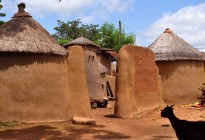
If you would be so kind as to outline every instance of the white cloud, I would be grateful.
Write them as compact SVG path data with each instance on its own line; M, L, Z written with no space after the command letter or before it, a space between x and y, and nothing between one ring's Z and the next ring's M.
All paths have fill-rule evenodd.
M174 13L167 13L163 14L163 17L159 19L149 26L145 31L145 35L147 39L146 42L151 43L160 35L162 34L165 29L169 27L176 34L185 40L196 48L204 48L205 50L205 2L201 4L196 6L191 6L185 7L181 9Z
M98 0L98 1L100 5L99 7L102 7L104 10L109 12L110 13L117 11L118 12L122 12L126 11L129 7L131 7L133 2L135 1L133 0L125 0L127 1L123 0Z
M94 19L97 18L106 19L108 18L110 14L117 12L119 13L123 12L127 12L128 8L129 10L133 8L132 6L134 2L134 0L125 0L127 1L121 0L94 0L93 5L90 5L90 9L89 7L90 13L83 14L85 13L81 12L79 18L82 19L83 22L90 22Z
M66 18L72 16L76 17L77 18L88 18L85 20L91 20L95 18L104 18L105 16L109 16L110 13L119 12L123 12L130 8L133 4L134 0L125 0L127 1L121 0L62 0L60 3L56 0L7 0L3 3L5 7L6 7L14 9L13 7L17 5L17 3L23 2L26 3L27 8L26 10L30 12L33 16L38 17L43 17L51 14ZM13 5L10 4L13 3Z

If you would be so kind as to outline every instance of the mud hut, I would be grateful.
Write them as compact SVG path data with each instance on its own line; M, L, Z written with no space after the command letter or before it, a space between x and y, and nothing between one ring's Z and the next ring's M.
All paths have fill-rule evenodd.
M25 4L21 2L18 6L19 10L9 21L0 27L0 86L1 90L0 95L0 121L12 121L12 120L28 122L54 121L69 120L74 116L73 108L71 102L73 100L70 95L69 88L67 57L67 50L57 44L49 34L39 23L35 21L29 13L25 12ZM84 106L89 105L85 103Z
M156 63L159 69L159 74L161 75L162 83L162 90L164 101L167 103L184 103L191 102L195 101L200 92L198 89L205 79L205 70L203 64L203 58L201 54L198 50L194 48L184 40L175 34L168 28L167 28L162 35L159 36L149 47L155 54Z
M111 100L115 99L115 81L116 77L115 79L116 73L116 66L115 64L117 63L115 63L117 59L117 52L111 49L107 48L103 48L97 51L97 55L99 62L103 64L107 69L108 70L105 76L103 78L101 75L103 83L102 84L104 90L104 94L106 95L109 100ZM114 65L115 67L113 67Z
M101 65L99 65L101 78L102 80L102 86L105 97L107 97L109 100L114 99L115 99L115 79L116 74L111 65L113 60L114 61L117 60L117 52L113 50L109 49L102 49L97 51L98 61L99 61Z
M115 77L107 75L108 70L103 64L99 63L98 62L99 66L99 69L102 83L102 87L104 95L104 98L105 96L108 100L113 99L114 99L114 94L115 88L114 90L115 86Z
M105 77L107 72L108 72L108 70L104 65L99 62L99 64L98 62L99 70L101 77Z
M105 48L98 50L97 53L98 58L100 63L101 63L108 69L108 73L106 74L111 75L112 75L112 71L111 64L112 62L117 60L117 52L111 49L107 48Z
M70 48L68 47L75 45L79 45L83 48L84 52L84 57L86 69L86 77L87 81L88 89L89 94L91 103L99 103L99 104L104 102L104 98L105 98L102 87L102 83L100 75L99 66L99 64L96 53L97 50L100 50L100 47L88 39L82 36L78 38L63 46L66 48Z

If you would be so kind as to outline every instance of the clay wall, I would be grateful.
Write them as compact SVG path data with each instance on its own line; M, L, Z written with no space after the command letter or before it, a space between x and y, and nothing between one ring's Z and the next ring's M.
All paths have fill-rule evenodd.
M0 54L0 89L1 87L0 96L0 121L14 121L12 120L27 122L66 121L71 120L72 117L86 117L91 118L91 111L86 78L83 50L82 48L71 47L69 56L46 55L44 54L24 54L16 53Z
M73 115L71 104L71 100L68 83L66 57L59 56L53 55L43 55L41 54L37 55L31 54L20 54L0 54L0 111L0 121L11 121L13 120L29 122L54 121L69 120Z
M102 54L98 54L98 58L99 62L105 66L108 70L107 74L110 75L111 75L111 61L112 63L111 58L109 54L101 53Z
M86 79L86 72L84 59L84 55L83 48L80 46L72 46L68 48L69 52L68 63L68 78L70 90L71 99L72 103L74 117L85 117L90 118L92 117L91 112L90 102L88 90L88 87Z
M201 95L201 91L197 88L200 88L203 82L204 84L205 80L205 70L203 64L203 62L199 61L173 61L169 62L165 61L166 62L157 62L157 65L159 69L159 74L161 75L162 83L162 92L164 101L168 104L173 103L184 104L188 103L192 103L196 101L198 96Z
M96 53L90 50L84 50L84 56L86 71L86 76L88 88L88 90L91 101L103 101L104 95L102 87L102 82L99 70L98 62L99 63L97 58Z
M113 99L115 96L115 85L116 77L115 76L105 75L106 76L101 76L102 80L102 88L103 86L102 90L103 88L104 97L110 98L112 96L108 97L108 92L107 94L108 91L108 87L109 89L108 85L109 83L110 89L112 93Z
M157 66L155 62L154 53L150 49L142 47L131 45L126 45L121 48L118 55L118 69L116 81L116 102L114 111L116 116L127 118L137 117L138 113L148 109L156 107L163 103L161 93L161 82Z

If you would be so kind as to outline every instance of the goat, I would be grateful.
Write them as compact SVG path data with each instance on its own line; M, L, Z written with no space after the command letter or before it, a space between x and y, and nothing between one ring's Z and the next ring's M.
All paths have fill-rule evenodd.
M166 105L168 106L161 110L161 117L166 118L168 118L171 123L172 126L175 131L176 135L179 140L205 140L205 123L204 121L200 121L192 122L194 121L181 120L176 117L173 112L173 106L175 105L170 106Z

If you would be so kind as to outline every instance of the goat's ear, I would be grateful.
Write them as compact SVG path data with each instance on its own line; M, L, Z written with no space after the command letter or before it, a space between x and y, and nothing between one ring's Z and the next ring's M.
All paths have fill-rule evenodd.
M170 106L171 108L176 104L174 104Z

